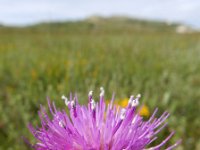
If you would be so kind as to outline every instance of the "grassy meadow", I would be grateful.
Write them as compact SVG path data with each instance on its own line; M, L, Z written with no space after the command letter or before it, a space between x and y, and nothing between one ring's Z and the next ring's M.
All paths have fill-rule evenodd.
M171 144L181 137L183 141L179 149L200 149L200 108L200 33L180 34L174 32L176 25L167 25L163 23L134 20L118 19L114 18L109 20L88 20L76 22L60 23L46 23L22 28L10 27L0 27L0 149L16 150L17 149L21 150L30 149L23 143L22 136L29 138L31 142L35 142L32 136L27 128L27 124L31 122L35 125L40 121L37 113L40 104L45 105L47 96L54 100L57 106L61 108L66 108L60 97L64 93L67 97L70 92L76 92L81 103L87 102L88 90L93 89L97 100L100 85L105 88L106 98L110 99L113 92L116 92L116 98L120 100L128 97L132 94L142 93L141 102L148 106L151 113L158 106L160 114L165 110L170 111L169 126L159 134L162 139L172 130L177 130Z

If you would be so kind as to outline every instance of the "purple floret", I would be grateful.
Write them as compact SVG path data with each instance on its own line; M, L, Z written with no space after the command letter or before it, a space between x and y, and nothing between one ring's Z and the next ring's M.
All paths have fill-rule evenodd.
M38 142L34 145L32 147L37 150L144 150L158 150L165 145L174 134L172 131L169 136L164 139L161 143L153 147L149 147L150 144L157 139L157 134L168 124L164 121L169 117L169 113L165 112L158 118L155 117L157 110L156 108L149 120L145 121L143 119L136 111L136 107L138 106L139 102L140 95L134 98L132 95L129 100L128 106L125 108L118 107L114 105L114 98L112 98L111 102L106 106L104 98L104 91L101 87L100 99L99 103L94 101L93 98L92 91L89 92L88 99L88 106L83 106L79 105L76 95L73 100L71 97L69 101L65 96L61 96L70 111L68 115L65 110L60 111L56 109L55 104L50 102L50 99L48 102L49 107L52 117L48 116L45 110L42 106L40 111L39 116L41 120L41 127L36 129L29 125L29 128L37 140ZM173 145L165 149L169 150L173 149L182 142L179 140Z

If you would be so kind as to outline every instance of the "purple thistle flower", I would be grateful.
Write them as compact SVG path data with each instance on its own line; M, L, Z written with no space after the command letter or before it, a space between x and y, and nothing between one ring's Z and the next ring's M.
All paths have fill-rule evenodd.
M155 118L157 108L154 112L148 121L143 121L142 117L136 112L136 107L138 106L139 102L140 95L135 97L131 95L127 108L122 108L118 107L113 104L114 95L110 103L106 106L104 99L104 90L105 89L101 88L100 99L99 103L94 101L92 93L94 92L90 91L88 95L88 106L82 106L78 104L78 100L76 96L72 100L72 95L69 101L64 95L62 98L69 109L69 115L63 110L61 111L56 109L55 104L48 101L49 108L52 116L52 120L48 115L42 105L39 114L41 121L41 128L36 129L29 125L29 129L38 141L39 142L32 146L34 149L41 150L144 150L158 150L165 145L170 138L175 134L173 132L159 144L153 147L148 148L148 145L157 139L156 135L166 126L165 120L169 117L169 113L165 112L158 118ZM179 140L173 145L168 147L167 150L173 149L182 142Z

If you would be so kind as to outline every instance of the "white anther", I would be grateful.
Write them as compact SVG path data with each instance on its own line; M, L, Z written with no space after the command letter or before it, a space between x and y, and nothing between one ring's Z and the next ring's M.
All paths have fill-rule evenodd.
M138 94L135 99L132 100L131 105L133 107L135 107L139 105L139 100L141 96L141 94Z
M103 87L100 87L100 97L104 96L104 94L105 92Z
M68 106L68 105L70 102L69 103L68 98L63 95L62 95L61 99L64 100L66 106Z
M68 106L70 102L66 100L65 101L65 105Z
M100 91L104 91L104 88L102 87L100 87Z
M67 100L68 102L68 98L64 95L62 95L61 99L65 101Z
M137 98L141 98L141 94L139 94L138 93Z
M96 107L96 104L94 100L92 99L90 103L91 103L91 108L93 111Z
M89 92L88 96L92 96L93 95L93 91L92 90L90 91Z
M59 122L59 126L63 127L64 129L65 126L62 120L60 121Z
M71 107L74 107L75 105L75 101L73 99L71 102Z
M135 107L139 105L139 102L137 98L133 100L131 104L132 107Z
M134 97L135 96L131 95L129 100L128 103L128 104L132 104L132 102L134 98Z
M122 119L122 121L125 117L126 109L122 108L121 111L120 115L120 119Z

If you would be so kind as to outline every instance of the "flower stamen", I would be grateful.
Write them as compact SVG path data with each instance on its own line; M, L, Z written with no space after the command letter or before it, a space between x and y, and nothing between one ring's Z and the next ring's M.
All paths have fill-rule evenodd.
M70 103L68 99L65 95L62 95L61 99L64 100L66 106L69 106L69 102Z
M139 100L141 96L139 93L136 98L132 100L131 106L134 107L138 106L139 104Z
M105 93L104 88L102 87L100 87L100 97L103 97Z
M71 108L73 112L73 114L75 118L77 117L76 106L75 101L73 99L70 104L71 104Z
M93 98L90 103L91 103L91 105L92 115L95 120L96 116L95 118L96 115L96 104Z

